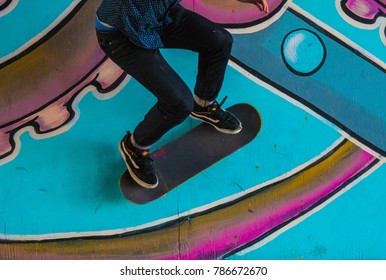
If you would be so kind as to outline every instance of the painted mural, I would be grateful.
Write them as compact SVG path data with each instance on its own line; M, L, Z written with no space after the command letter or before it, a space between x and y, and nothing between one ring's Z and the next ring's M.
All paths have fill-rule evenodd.
M186 181L162 197L144 204L134 204L125 200L118 187L118 182L125 168L117 147L124 132L134 127L155 101L151 94L106 57L96 41L93 19L100 0L28 1L0 0L0 111L0 259L385 259L386 240L382 237L386 227L384 198L385 194L386 116L386 0L338 0L334 1L270 0L270 13L264 14L253 5L234 0L182 0L183 5L226 27L234 36L232 54L221 95L228 96L228 104L248 103L258 111L262 122L260 130L253 140L230 155ZM197 69L197 54L182 50L163 50L163 54L185 81L193 88ZM196 120L188 119L170 132L157 144L158 148L176 139L199 124Z

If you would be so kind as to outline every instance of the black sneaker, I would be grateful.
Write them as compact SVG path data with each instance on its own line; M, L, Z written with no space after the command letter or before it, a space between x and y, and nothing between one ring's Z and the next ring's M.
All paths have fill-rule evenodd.
M158 183L158 178L155 172L153 164L153 160L150 155L149 150L143 150L136 148L132 145L130 140L131 134L128 132L125 136L120 142L119 149L121 153L126 164L128 170L133 180L141 186L145 188L151 189L157 187Z
M209 124L215 127L218 131L229 134L235 134L239 133L242 129L242 125L238 118L233 114L221 108L227 97L225 97L219 105L216 100L210 105L206 107L202 107L195 103L193 112L190 115L192 118L200 120Z

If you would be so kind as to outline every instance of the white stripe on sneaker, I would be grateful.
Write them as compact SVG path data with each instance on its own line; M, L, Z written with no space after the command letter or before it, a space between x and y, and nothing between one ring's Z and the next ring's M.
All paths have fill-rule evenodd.
M238 134L242 129L242 125L240 122L240 126L235 130L233 130L221 128L210 122L206 122L205 120L196 117L191 114L190 116L194 119L196 119L204 122L211 125L217 130L223 133L228 134Z
M124 151L125 155L126 155L128 156L130 161L135 168L138 169L139 169L139 167L133 160L130 154L127 150L124 143L122 144Z
M201 119L202 121L202 118L206 119L212 122L213 123L217 123L221 122L219 120L215 120L208 117L204 115L200 115L195 113L196 112L193 112L190 114L196 117L196 119Z

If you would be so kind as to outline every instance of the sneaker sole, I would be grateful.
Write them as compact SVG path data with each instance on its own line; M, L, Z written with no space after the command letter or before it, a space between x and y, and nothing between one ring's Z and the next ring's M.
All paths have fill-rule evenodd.
M223 133L228 134L238 134L242 129L242 125L240 122L240 127L236 130L232 130L220 128L218 127L214 124L209 121L206 120L195 116L192 114L190 114L190 117L194 119L199 120L203 122L211 125L217 130Z
M157 183L155 184L149 184L139 179L132 170L129 164L127 164L126 159L126 155L122 147L122 142L120 142L118 146L120 152L122 157L123 157L125 164L130 175L135 182L142 187L146 188L147 189L153 189L157 187L158 185L158 177L157 179Z

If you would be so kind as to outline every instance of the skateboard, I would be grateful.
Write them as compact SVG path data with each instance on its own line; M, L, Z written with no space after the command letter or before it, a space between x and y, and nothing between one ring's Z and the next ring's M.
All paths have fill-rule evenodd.
M239 149L254 139L260 130L261 126L261 119L259 113L251 104L241 103L233 106L227 109L238 117L242 123L243 129L237 134L225 134L218 131L210 125L205 123L200 124L176 139L161 147L152 153L157 174L159 179L159 183L157 187L153 189L147 189L140 186L132 179L128 171L124 172L119 181L119 185L122 195L129 201L136 204L145 204L161 197L188 180Z

